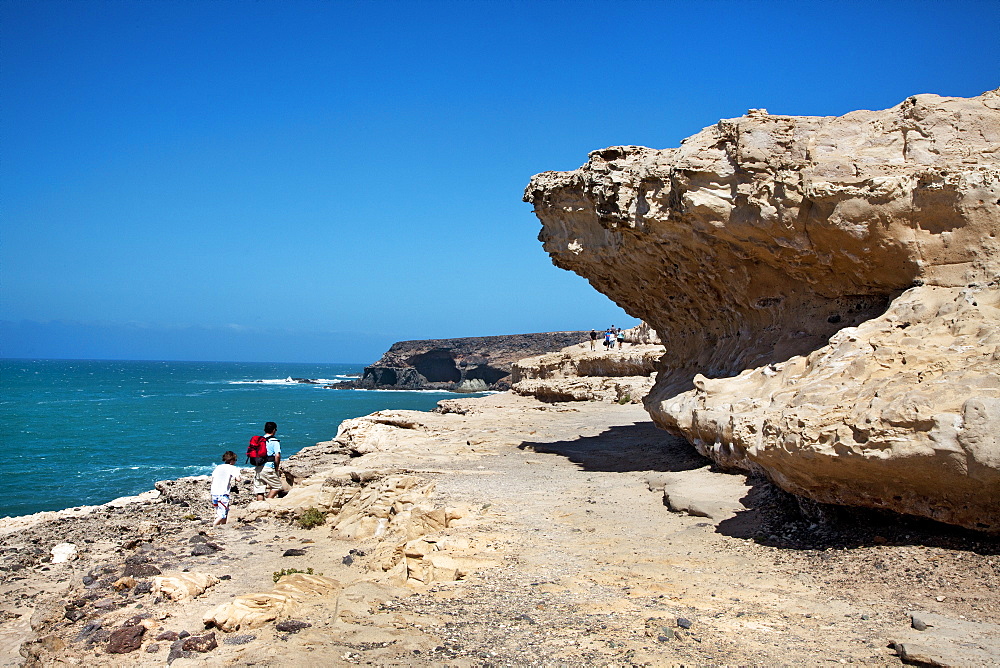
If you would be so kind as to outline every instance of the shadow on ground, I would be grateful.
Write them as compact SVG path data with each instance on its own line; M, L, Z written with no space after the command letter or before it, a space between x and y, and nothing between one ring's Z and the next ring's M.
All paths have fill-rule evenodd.
M923 518L899 514L885 510L824 504L786 493L765 477L748 477L750 491L739 501L746 509L717 524L716 532L732 537L750 539L761 544L784 549L825 551L887 545L916 545L969 551L987 555L1000 554L1000 538Z
M718 523L716 531L727 536L750 540L780 549L821 551L881 545L918 545L970 551L982 554L1000 554L1000 538L920 518L874 509L844 507L818 503L784 492L765 477L751 476L746 480L751 489L740 501L746 510ZM518 446L521 450L563 456L585 471L606 472L684 472L712 465L711 461L698 453L685 439L668 434L649 421L622 426L614 426L595 436L551 442L525 441Z
M644 471L677 472L700 468L712 463L702 456L685 439L668 434L649 421L623 426L614 426L595 436L552 442L523 442L517 447L522 450L559 455L565 457L585 471L618 472Z

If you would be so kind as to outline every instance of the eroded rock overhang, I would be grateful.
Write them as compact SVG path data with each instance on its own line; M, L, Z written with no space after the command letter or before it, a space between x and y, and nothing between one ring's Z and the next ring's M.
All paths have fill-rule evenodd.
M917 95L886 111L856 111L841 117L790 117L752 110L743 118L724 120L683 141L679 148L660 150L631 146L595 150L581 169L535 175L524 193L543 225L539 238L557 266L577 272L633 315L651 324L667 346L656 385L645 402L657 424L688 439L724 465L763 470L787 490L825 502L883 507L989 531L1000 531L1000 238L1000 90L970 99Z

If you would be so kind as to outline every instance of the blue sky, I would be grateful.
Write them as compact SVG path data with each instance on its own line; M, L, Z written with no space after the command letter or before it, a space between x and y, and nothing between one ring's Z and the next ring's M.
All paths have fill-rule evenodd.
M1000 85L1000 2L509 2L85 1L5 0L0 5L0 356L273 361L370 362L395 340L627 326L635 322L581 278L553 267L536 238L540 225L520 196L531 174L577 168L591 150L624 143L669 148L706 126L759 106L780 114L839 115L858 108L885 109L918 92L969 97Z

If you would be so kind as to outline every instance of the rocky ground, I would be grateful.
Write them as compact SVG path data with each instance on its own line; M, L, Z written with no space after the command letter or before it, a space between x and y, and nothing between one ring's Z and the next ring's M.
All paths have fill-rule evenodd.
M282 500L250 504L249 489L241 489L229 526L211 529L206 480L189 479L161 484L157 499L6 522L0 545L0 665L281 665L472 666L795 665L837 663L888 666L920 661L945 665L991 665L1000 654L1000 543L982 535L896 515L851 512L798 502L764 481L714 470L689 445L654 428L641 406L605 401L548 404L508 393L445 402L439 413L387 411L346 423L336 441L308 449L288 464L297 477L295 489ZM205 614L254 592L270 592L281 569L321 573L315 592L286 597L275 620L249 620L231 632L204 623ZM442 516L434 532L406 524L406 535L391 534L393 522L423 507ZM172 600L170 586L181 576L205 578L189 597ZM308 506L322 509L326 524L307 529L297 520ZM78 558L53 564L52 547L73 542ZM391 480L397 495L379 507Z

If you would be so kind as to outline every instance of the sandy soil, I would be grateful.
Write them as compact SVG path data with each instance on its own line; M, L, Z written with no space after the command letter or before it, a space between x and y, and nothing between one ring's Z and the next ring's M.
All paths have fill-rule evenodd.
M541 666L901 664L900 643L913 658L948 665L991 665L1000 652L1000 543L976 534L904 517L800 504L765 481L712 470L686 443L655 429L640 406L591 402L548 404L502 393L478 400L448 401L450 413L396 412L383 415L407 426L380 431L377 451L350 460L353 468L408 471L436 484L437 499L477 509L467 521L445 532L467 541L480 566L458 581L406 586L368 568L378 540L348 541L335 537L327 525L305 531L288 517L246 509L246 489L229 525L213 530L204 523L211 515L202 481L181 481L169 487L169 500L98 509L79 517L50 517L0 538L0 665L212 665ZM156 640L165 631L203 635L202 614L237 595L268 590L279 568L313 569L340 583L338 592L302 603L288 616L312 626L281 632L274 623L231 633L214 630L218 646L206 653L182 650L183 640ZM224 579L197 598L176 603L147 592L153 566L162 573L205 572ZM108 635L131 622L148 626L137 651L109 655ZM65 541L77 544L81 558L65 564L46 563L53 544ZM330 457L328 465L314 464L315 476L330 475L345 457ZM138 586L113 587L131 565ZM192 548L208 541L220 549L193 557ZM301 556L283 556L289 548L305 551Z

